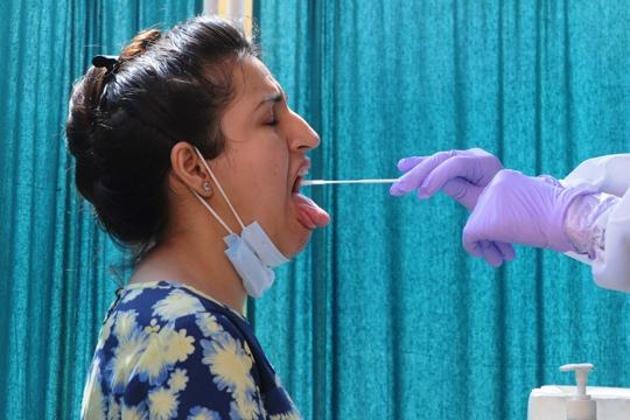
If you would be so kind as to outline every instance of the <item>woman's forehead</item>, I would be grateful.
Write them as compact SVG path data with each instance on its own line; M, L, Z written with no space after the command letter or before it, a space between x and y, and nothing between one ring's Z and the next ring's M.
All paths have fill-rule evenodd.
M262 97L268 96L273 93L277 92L281 92L281 88L279 84L275 79L267 67L261 61L254 57L249 57L242 62L241 71L235 72L240 75L236 79L236 88L239 93L240 99L247 100L258 100Z

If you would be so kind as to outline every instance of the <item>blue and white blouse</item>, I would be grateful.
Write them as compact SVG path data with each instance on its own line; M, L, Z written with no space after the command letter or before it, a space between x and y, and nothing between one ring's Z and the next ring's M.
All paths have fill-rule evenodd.
M279 383L274 371L264 354L248 322L241 315L191 287L175 282L160 281L127 285L116 292L117 298L108 311L102 327L85 386L81 414L82 419L184 419L188 420L227 419L261 419L284 420L300 419L300 415L288 395Z

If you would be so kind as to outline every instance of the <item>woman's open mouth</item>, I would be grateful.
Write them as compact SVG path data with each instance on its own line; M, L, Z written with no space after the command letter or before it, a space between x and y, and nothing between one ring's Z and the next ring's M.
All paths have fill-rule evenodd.
M320 207L310 198L305 196L299 192L303 176L306 175L305 171L298 175L294 183L292 190L292 197L296 207L298 221L307 229L312 230L318 227L325 227L330 221L330 217L328 213Z

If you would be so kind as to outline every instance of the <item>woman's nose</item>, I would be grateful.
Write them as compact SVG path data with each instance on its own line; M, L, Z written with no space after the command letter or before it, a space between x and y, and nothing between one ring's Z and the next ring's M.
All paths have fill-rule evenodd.
M320 143L320 138L316 131L299 115L292 111L292 115L293 121L290 135L288 136L291 149L298 150L307 151L318 147Z

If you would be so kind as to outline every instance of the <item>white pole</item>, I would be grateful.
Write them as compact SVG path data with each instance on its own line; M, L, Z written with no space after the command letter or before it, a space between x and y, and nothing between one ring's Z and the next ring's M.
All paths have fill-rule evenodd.
M239 22L244 22L244 0L232 0L228 2L228 14L232 20Z
M216 15L230 20L234 23L241 26L247 35L247 36L251 36L252 23L252 15L253 1L257 0L203 0L203 15Z
M204 0L203 5L203 14L206 15L213 15L218 13L218 6L219 0Z

